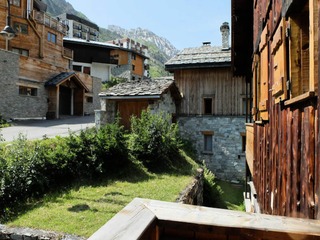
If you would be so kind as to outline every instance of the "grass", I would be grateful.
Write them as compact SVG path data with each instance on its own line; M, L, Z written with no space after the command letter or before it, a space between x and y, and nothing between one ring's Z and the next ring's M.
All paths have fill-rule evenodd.
M228 182L227 182L220 180L215 180L217 184L220 188L221 189L220 200L217 206L215 207L222 208L233 210L243 211L245 210L243 194L244 190L244 188L243 184L235 184Z
M191 182L195 169L197 165L185 156L186 160L183 167L170 173L161 173L157 174L148 172L141 166L132 166L128 169L122 172L115 178L104 180L90 184L77 184L66 190L46 195L45 197L38 201L33 201L21 207L21 210L12 221L5 223L9 226L26 227L55 231L87 237L91 235L136 197L154 199L165 201L175 201L181 191Z

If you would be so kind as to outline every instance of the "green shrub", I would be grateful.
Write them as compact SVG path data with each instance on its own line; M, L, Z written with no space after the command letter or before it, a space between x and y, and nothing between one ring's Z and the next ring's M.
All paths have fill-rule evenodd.
M221 194L222 194L222 190L218 184L216 183L214 174L208 169L209 168L204 167L204 180L203 201L203 205L209 207L220 207L222 203Z
M153 114L148 110L142 112L140 118L133 116L131 119L131 133L129 139L129 148L130 152L136 159L140 161L150 170L160 170L169 165L171 161L179 154L179 149L181 142L179 135L178 124L171 124L170 115L162 113Z

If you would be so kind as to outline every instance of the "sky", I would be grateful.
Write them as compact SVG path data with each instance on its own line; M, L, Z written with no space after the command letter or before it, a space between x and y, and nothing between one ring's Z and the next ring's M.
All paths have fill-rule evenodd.
M201 46L203 42L210 42L215 46L221 46L221 39L220 27L223 22L228 22L231 28L231 0L119 0L92 0L88 1L82 0L67 0L76 10L83 13L94 23L101 27L106 28L110 25L116 25L126 29L133 29L139 27L150 30L159 36L167 39L179 50L190 47L196 47Z

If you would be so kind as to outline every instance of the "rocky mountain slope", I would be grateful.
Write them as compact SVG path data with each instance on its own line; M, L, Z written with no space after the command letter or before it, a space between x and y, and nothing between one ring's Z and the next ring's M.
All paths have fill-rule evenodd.
M150 63L150 73L151 77L157 77L169 75L164 69L164 63L174 56L178 51L166 38L160 37L152 31L145 29L140 28L127 30L119 26L111 25L107 28L103 28L103 26L99 26L100 28L100 41L107 41L125 37L131 38L149 47ZM65 0L41 0L48 5L47 11L53 16L66 12L70 13L89 20L83 13L76 11L72 5Z

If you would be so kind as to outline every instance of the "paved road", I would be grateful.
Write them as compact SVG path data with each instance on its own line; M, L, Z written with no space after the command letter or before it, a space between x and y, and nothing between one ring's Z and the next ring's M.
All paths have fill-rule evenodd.
M94 126L94 116L85 116L83 117L66 117L61 119L51 120L30 120L16 121L12 123L12 126L5 128L0 129L0 133L3 137L6 142L9 142L13 140L18 138L19 134L24 134L29 140L36 139L40 139L45 136L50 138L58 135L61 136L65 136L69 135L69 131L77 132L83 129L89 128Z

